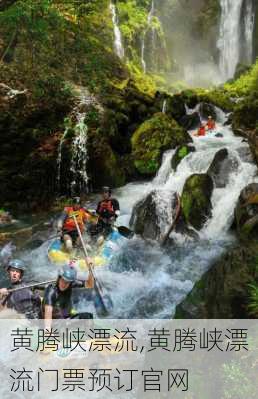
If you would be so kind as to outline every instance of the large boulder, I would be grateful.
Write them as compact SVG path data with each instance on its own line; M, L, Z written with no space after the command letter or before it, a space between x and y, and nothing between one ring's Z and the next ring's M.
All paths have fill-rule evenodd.
M202 118L206 119L209 117L207 116L212 116L212 117L215 121L217 117L216 112L214 105L213 105L209 103L203 102L201 103L200 104L199 111Z
M236 157L229 155L228 150L225 148L218 151L215 156L207 172L208 175L213 179L214 183L217 188L221 188L225 187L228 183L230 174L234 171L236 171L239 165L238 159Z
M238 234L243 238L249 238L250 236L254 237L258 237L258 184L255 183L250 184L241 191L235 211L235 218Z
M171 160L171 165L173 170L175 171L180 162L188 155L192 152L196 151L195 150L195 147L188 145L181 145L183 146L179 146L176 151Z
M175 318L200 319L218 319L222 318L229 319L235 319L257 317L257 306L256 309L256 314L250 314L250 284L254 284L258 277L257 263L258 249L257 241L253 240L244 245L240 246L229 251L220 259L213 264L210 268L195 285L193 289L184 300L176 308Z
M135 233L140 235L146 239L159 240L165 235L168 228L174 216L173 215L177 205L177 198L176 193L172 192L168 192L164 197L164 191L152 190L145 198L141 200L135 205L130 222L130 224L135 232Z
M193 112L192 114L188 114L183 117L182 118L180 122L181 125L187 130L191 130L195 129L199 127L201 123L200 117L198 112Z
M157 113L150 119L144 122L135 132L131 140L135 166L139 173L146 176L153 176L158 170L161 164L162 156L163 152L167 150L192 141L190 135L181 127L178 124L175 120L162 113Z
M213 183L212 179L209 175L205 174L192 174L186 181L184 186L182 195L181 200L182 212L187 223L193 226L195 229L200 230L204 225L208 218L211 217L211 212L212 208L211 201L211 197L213 189Z

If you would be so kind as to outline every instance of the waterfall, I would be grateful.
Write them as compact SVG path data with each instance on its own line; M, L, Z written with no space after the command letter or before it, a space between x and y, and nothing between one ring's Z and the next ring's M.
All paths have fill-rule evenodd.
M144 32L142 40L141 53L141 60L142 66L144 73L146 73L146 69L145 52L145 41L147 32L152 23L153 18L155 14L155 4L154 0L152 0L151 7L151 8L148 14L147 21L147 28ZM155 29L156 28L152 27L152 48L154 47L155 35Z
M68 125L65 129L64 133L61 138L58 148L57 165L57 187L59 191L60 189L61 171L62 157L62 151L64 140L68 131L69 128Z
M241 51L241 43L244 43L245 50L247 57L244 61L250 62L252 58L252 44L253 38L254 18L252 0L247 0L245 4L244 0L220 0L221 11L221 15L219 39L217 44L220 54L219 66L222 77L225 81L233 77L240 59ZM244 38L241 37L241 18L244 4L246 5L244 19Z
M246 50L245 54L247 63L252 63L253 57L253 35L255 19L255 14L253 4L253 0L246 0L245 21L244 19L245 28L244 26L245 46Z
M115 37L114 43L114 47L115 51L118 56L118 57L122 59L124 56L124 48L122 42L122 37L121 32L119 28L119 23L116 8L115 3L114 5L111 1L110 5L110 9L112 14L112 18L114 29L114 39Z
M164 113L165 115L167 108L167 102L166 98L163 102L162 107L162 113Z
M88 128L85 122L86 113L79 113L76 115L77 121L75 128L75 136L72 145L72 154L70 170L73 176L73 180L71 183L71 192L73 196L76 192L80 191L84 188L88 189L87 188L89 178L87 174L87 168L86 170L88 156L87 155L87 136Z
M141 50L141 60L143 72L146 73L146 63L144 58L145 52L145 37L146 33L145 31L142 39Z

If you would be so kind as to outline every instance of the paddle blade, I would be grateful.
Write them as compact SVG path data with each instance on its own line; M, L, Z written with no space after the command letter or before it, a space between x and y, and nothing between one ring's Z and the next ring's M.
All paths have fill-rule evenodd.
M119 233L123 236L128 239L130 239L134 236L134 232L128 228L124 226L116 226L117 229Z

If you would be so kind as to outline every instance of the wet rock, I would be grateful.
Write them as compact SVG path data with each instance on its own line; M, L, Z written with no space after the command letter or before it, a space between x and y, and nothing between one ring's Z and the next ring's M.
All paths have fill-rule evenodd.
M232 172L236 171L239 165L237 158L232 156L233 155L229 155L228 151L226 148L218 151L215 156L207 172L207 173L213 180L216 188L221 188L225 187L228 183L229 181L229 177Z
M227 116L227 120L225 121L223 125L226 126L232 125L233 119L233 114L232 112Z
M180 122L185 115L186 115L185 100L182 94L175 94L174 96L170 97L167 101L167 109L166 113L173 118L178 122Z
M186 130L191 130L195 129L199 127L201 123L200 117L198 112L194 112L194 113L187 115L181 118L180 123Z
M179 147L178 148L173 156L171 160L171 166L174 171L176 170L178 165L189 153L194 152L195 152L195 147L188 145L184 145Z
M167 203L165 207L160 201L160 200L164 195L162 191L160 193L158 190L154 190L145 197L145 198L141 200L135 205L130 222L130 226L132 227L136 234L141 235L144 239L160 240L165 234L172 217L171 213L175 212L177 204L177 198L176 193L170 192L168 194L169 198L166 198Z
M207 116L212 116L212 117L215 121L217 117L215 108L212 104L204 102L200 103L199 111L202 118L206 119L209 117Z
M144 122L136 131L133 135L132 140L131 139L135 166L139 173L146 176L154 176L160 167L163 153L165 151L186 143L192 142L190 135L181 127L178 124L175 120L162 113L155 114L151 119Z
M238 234L243 238L247 238L251 236L254 237L258 237L258 184L255 183L250 184L241 191L235 211L235 218Z
M253 156L249 147L245 146L237 149L237 151L241 160L244 162L251 163L253 163Z
M211 197L213 189L213 182L211 177L207 174L192 174L186 181L184 186L182 195L181 200L182 211L185 221L199 231L203 227L208 218L211 217L211 212L212 208L211 201Z

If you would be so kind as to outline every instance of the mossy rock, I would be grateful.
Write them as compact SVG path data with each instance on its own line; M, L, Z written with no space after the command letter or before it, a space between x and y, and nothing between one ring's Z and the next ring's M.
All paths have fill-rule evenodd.
M194 174L187 179L185 184L183 190L181 201L182 211L185 219L187 223L188 223L198 230L202 228L207 220L211 215L211 211L212 207L211 202L211 197L213 189L213 182L210 176L206 174Z
M195 148L191 146L187 145L179 146L172 158L171 162L171 166L174 171L178 168L177 167L182 160L183 159L190 153L195 151Z
M258 107L258 93L254 93L250 96L244 99L244 101L237 105L233 114L233 130L243 129L247 128L248 129L253 129L255 128L257 123Z
M125 174L120 161L118 157L104 137L97 134L93 135L95 136L89 138L89 153L90 155L88 163L88 167L89 173L96 188L106 185L113 187L117 187L125 184Z
M238 233L241 239L246 239L253 238L258 236L258 184L255 183L250 184L241 191L235 211L235 219Z
M141 175L152 176L158 171L160 166L163 152L167 150L192 141L192 140L186 131L179 126L177 122L166 115L162 113L157 113L150 119L144 122L134 133L131 141L132 145L135 166Z

